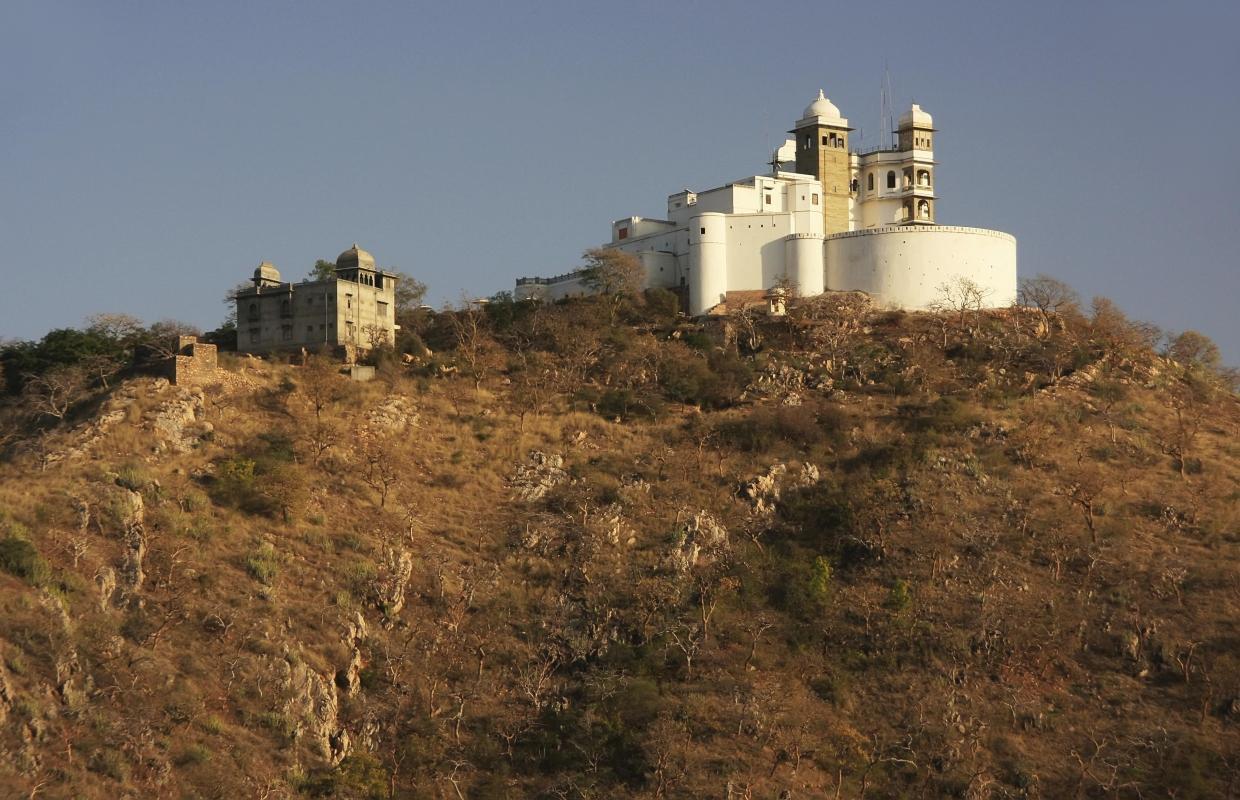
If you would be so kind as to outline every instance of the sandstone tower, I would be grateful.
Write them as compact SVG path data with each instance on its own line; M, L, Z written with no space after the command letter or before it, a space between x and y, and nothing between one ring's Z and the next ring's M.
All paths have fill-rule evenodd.
M839 110L820 90L818 98L809 105L793 130L796 142L796 173L814 176L821 183L824 195L822 208L825 235L848 231L850 227L850 212L852 171L850 167L849 132L848 120L842 117Z

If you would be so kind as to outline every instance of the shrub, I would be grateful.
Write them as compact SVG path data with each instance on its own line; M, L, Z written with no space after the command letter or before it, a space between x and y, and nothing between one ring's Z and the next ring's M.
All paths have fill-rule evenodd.
M718 429L721 438L737 448L750 452L762 452L768 450L780 441L805 447L820 443L824 438L824 432L812 412L800 407L781 406L776 408L759 407L742 419L727 421L721 424Z
M599 414L604 417L610 419L618 418L625 421L637 419L652 419L657 417L661 410L661 404L655 397L645 397L630 389L609 389L599 398L595 406Z
M273 545L268 542L264 542L247 557L245 564L247 571L251 576L265 585L271 585L278 572L278 556Z
M32 586L41 587L49 581L51 576L51 568L32 543L24 539L10 536L0 540L0 568L24 580Z
M175 763L179 766L191 766L203 764L209 762L213 756L212 751L204 746L197 744L191 744L184 749L176 758Z
M811 569L808 589L811 597L820 603L825 604L829 594L831 586L832 570L830 561L821 555L815 558Z
M648 313L654 318L673 318L679 313L679 299L675 293L663 288L652 288L645 291L644 296Z
M897 579L893 584L890 590L886 603L887 607L898 613L908 608L911 604L912 600L910 588L906 581L902 579Z

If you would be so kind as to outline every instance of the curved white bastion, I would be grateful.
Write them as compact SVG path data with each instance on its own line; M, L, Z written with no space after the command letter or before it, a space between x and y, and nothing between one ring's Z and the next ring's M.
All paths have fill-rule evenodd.
M917 226L892 226L836 233L825 238L826 285L829 290L867 292L877 306L924 310L942 296L941 287L963 278L971 281L985 292L983 306L992 308L1008 306L1015 302L1017 289L1016 238L1004 232L971 227L921 225Z

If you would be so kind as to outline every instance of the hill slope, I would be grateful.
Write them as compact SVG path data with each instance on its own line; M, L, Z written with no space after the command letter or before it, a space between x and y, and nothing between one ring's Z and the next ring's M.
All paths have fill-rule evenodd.
M385 363L379 382L349 385L318 359L300 367L237 359L221 384L193 391L139 376L107 390L66 424L21 438L0 470L0 795L7 797L780 797L1227 797L1240 790L1240 632L1236 631L1240 444L1236 397L1208 367L1156 356L1123 318L1044 317L1021 311L936 316L874 313L849 296L804 304L786 321L743 316L692 326L658 308L613 307L605 298L549 308L507 304L426 318L421 334L437 352L407 366Z

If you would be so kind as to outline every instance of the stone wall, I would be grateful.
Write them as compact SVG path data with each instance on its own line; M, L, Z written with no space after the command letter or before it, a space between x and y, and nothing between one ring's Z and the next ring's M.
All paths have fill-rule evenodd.
M176 354L170 359L169 380L176 385L204 384L214 381L218 372L217 345L198 342L195 336L179 336L177 342Z

